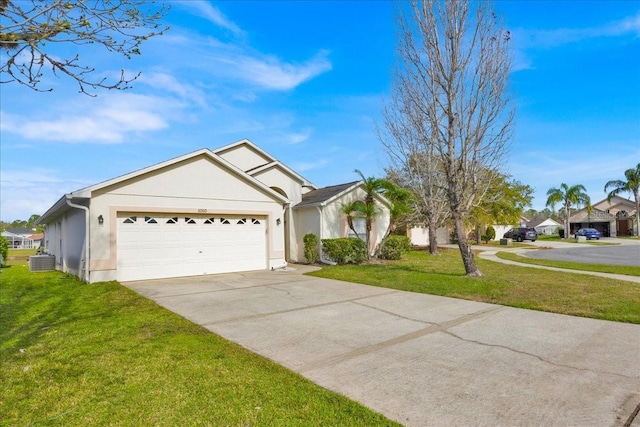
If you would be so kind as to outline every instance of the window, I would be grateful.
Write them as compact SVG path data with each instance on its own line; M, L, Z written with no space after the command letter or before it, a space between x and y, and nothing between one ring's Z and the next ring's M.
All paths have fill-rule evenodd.
M220 218L220 220L221 224L225 224L226 225L230 224L230 221L228 219L224 218Z
M241 218L243 219L238 220L237 224L246 224L246 218Z
M157 224L157 220L151 217L147 216L145 216L145 222L148 224Z
M354 227L358 234L358 236L348 227L347 233L347 237L358 237L363 240L367 239L366 238L366 222L365 218L353 218L353 223Z
M257 225L261 224L260 223L260 221L254 218L251 219L252 224Z
M204 224L214 224L214 218L212 217L207 219L204 222Z
M178 217L171 217L173 218L169 218L166 222L168 224L176 224L178 221Z
M125 224L132 224L136 222L137 220L137 216L131 216L127 218L122 222Z
M196 222L193 218L187 217L185 217L185 223L188 224L196 224Z

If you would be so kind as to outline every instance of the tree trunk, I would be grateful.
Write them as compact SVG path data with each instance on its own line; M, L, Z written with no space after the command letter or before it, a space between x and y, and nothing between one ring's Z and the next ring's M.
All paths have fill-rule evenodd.
M471 247L468 242L462 217L459 213L453 212L455 224L455 231L458 242L458 244L467 277L482 277L482 274L476 264L474 256Z
M429 216L428 226L429 234L429 251L430 255L439 255L436 232L437 234L436 222Z

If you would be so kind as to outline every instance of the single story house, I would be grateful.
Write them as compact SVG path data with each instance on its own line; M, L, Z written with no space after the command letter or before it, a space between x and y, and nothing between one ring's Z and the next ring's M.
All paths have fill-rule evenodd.
M29 228L13 228L2 231L1 235L7 239L10 248L17 249L27 249L38 248L40 244L40 240L37 237L39 236L34 235L34 230Z
M595 228L605 237L613 237L630 235L634 234L636 207L634 202L628 199L619 196L615 196L610 200L605 199L593 204L591 210L584 208L577 211L569 217L570 227L572 235L581 228Z
M303 236L308 233L315 233L319 239L345 237L349 234L346 217L341 208L342 204L364 199L365 193L361 181L320 189L247 139L213 150L205 148L64 195L42 215L38 222L45 225L45 252L55 256L56 269L78 276L89 283L110 280L127 281L279 268L286 266L288 262L304 262ZM379 213L374 222L370 250L374 251L389 226L389 203L380 196L375 198Z
M554 235L558 233L558 229L564 226L551 218L541 218L539 219L535 219L527 223L527 227L535 229L538 234L547 235Z

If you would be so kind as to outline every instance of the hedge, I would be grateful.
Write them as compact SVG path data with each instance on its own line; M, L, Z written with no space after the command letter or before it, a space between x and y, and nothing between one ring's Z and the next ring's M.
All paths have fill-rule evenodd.
M357 238L337 238L335 239L322 239L322 244L323 254L329 259L339 264L358 264L367 259L366 247L365 242Z

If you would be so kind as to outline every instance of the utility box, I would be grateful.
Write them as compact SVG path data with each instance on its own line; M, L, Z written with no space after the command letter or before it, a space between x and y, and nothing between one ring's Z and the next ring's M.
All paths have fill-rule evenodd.
M51 255L37 255L29 257L29 264L30 272L47 271L51 271L55 270L55 256Z
M585 236L576 236L575 238L576 242L587 242L587 237Z
M512 244L513 240L508 238L504 238L500 239L500 245L507 246L513 245Z

